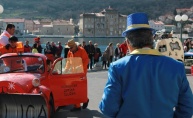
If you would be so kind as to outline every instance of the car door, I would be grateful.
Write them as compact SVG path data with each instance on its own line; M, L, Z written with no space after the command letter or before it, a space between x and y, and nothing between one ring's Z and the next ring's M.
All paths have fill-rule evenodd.
M87 101L87 79L84 73L82 61L82 59L78 57L74 57L76 58L64 58L56 60L53 65L50 74L50 85L54 99L55 103L55 106L61 106L79 103L83 103Z

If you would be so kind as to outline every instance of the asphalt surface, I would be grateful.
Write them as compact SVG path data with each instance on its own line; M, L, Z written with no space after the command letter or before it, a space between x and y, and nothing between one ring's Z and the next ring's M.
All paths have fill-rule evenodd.
M88 71L88 96L90 100L89 103L88 108L81 111L75 112L70 112L70 110L72 107L73 106L64 107L60 108L57 112L55 118L109 118L105 116L100 112L100 111L98 107L100 101L102 96L103 90L107 80L107 70L98 71L96 70L91 70L93 71ZM191 74L191 67L186 67L186 71L188 80L192 90L193 92L193 76Z

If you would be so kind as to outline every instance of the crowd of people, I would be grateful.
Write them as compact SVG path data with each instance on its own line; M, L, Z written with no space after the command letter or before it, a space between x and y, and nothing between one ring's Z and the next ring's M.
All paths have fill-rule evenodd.
M184 48L184 52L187 52L191 49L193 49L193 40L190 38L186 38L188 39L185 39L183 44Z
M97 43L93 44L92 43L91 39L88 43L87 45L85 41L81 42L83 43L76 42L76 45L83 47L87 53L89 58L89 63L87 69L88 69L92 70L94 66L97 62L101 61L102 63L101 65L103 69L107 69L109 67L110 63L119 59L125 56L126 55L128 50L127 45L125 41L122 43L121 44L117 43L115 49L114 48L113 44L111 41L107 46L104 52L102 52ZM34 37L34 42L32 46L29 45L29 41L27 40L25 41L24 46L24 53L42 53L46 55L48 59L52 61L53 62L56 58L61 57L62 53L63 51L64 53L64 58L68 58L67 57L69 51L69 47L66 42L63 47L61 43L62 42L58 42L58 45L53 42L47 42L44 49L41 43L40 37L36 37L35 39ZM0 43L0 47L2 48L3 46L8 47L14 42L15 42L15 46L12 47L14 48L10 48L9 51L6 51L6 47L5 49L2 49L1 54L5 53L6 52L18 52L15 50L17 45L16 44L19 40L14 35L15 30L15 26L12 24L8 24L5 31L1 34ZM17 40L12 41L13 38ZM9 41L10 37L12 39Z

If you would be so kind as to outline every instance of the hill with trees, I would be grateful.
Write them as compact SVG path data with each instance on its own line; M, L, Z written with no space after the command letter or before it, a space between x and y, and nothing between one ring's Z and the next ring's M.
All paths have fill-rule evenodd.
M193 4L192 0L185 0L187 1L181 0L0 0L0 4L4 7L4 11L1 15L0 13L0 18L16 18L37 19L47 18L56 19L70 19L68 18L78 19L80 14L85 13L99 12L106 8L110 7L116 9L122 14L127 15L134 12L145 12L149 15L151 19L156 19L158 16L163 15L167 13L174 13L175 8L190 8Z

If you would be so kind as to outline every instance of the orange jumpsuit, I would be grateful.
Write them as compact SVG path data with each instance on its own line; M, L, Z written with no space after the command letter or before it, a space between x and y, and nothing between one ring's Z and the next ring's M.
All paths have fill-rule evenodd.
M82 59L85 76L87 73L87 66L89 62L88 54L87 53L84 48L80 47L78 47L78 50L74 53L73 53L69 50L67 57L67 58L72 57L81 57Z
M19 52L23 53L24 52L24 48L22 42L17 42L17 46L14 48L12 48L9 44L9 46L7 49L6 46L1 46L0 49L0 55L7 53L19 53Z
M67 58L72 57L81 57L82 58L84 73L86 76L87 72L87 66L89 62L89 58L87 53L84 48L78 46L78 50L74 53L69 50L67 57ZM81 107L81 105L79 104L75 104L76 109L77 108Z
M10 58L4 60L5 65L8 66L9 65L11 70L13 70L23 67L22 63L19 63L15 60L19 59L18 60L21 58L18 58L14 57L16 58L12 58L8 59ZM23 51L17 48L21 48L19 46L14 48L12 48L9 44L9 47L8 45L6 49L6 46L1 46L0 49L0 53L1 55L7 53L16 53L21 52Z

